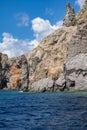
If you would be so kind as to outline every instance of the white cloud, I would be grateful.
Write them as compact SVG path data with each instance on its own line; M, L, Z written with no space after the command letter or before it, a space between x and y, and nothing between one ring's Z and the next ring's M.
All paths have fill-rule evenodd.
M14 38L11 34L7 33L3 33L3 38L1 43L0 44L0 52L8 54L9 57L18 56L30 51L37 46L38 42L37 40L33 40L31 41L27 40L23 40Z
M29 16L25 13L17 13L19 14L15 14L17 15L15 16L18 22L17 25L19 27L25 27L29 26Z
M57 22L55 25L51 25L50 21L49 20L45 20L39 17L38 17L32 20L32 28L34 32L35 37L39 40L40 40L51 33L57 29L61 27L63 22L61 21Z
M55 25L51 25L50 21L49 20L45 20L39 17L38 17L32 20L32 27L35 37L34 39L30 41L29 39L25 39L25 40L14 38L12 34L7 33L3 33L2 36L2 42L0 42L0 52L8 54L9 57L12 57L21 55L25 53L29 52L39 44L40 40L54 31L62 26L62 21L57 22Z
M82 8L85 1L86 0L76 0L76 5L77 3L80 7L81 8Z

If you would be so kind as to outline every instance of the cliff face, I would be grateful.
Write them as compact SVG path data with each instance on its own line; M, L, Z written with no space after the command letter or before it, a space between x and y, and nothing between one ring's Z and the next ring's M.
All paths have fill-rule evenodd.
M71 90L87 90L87 1L86 1L84 6L82 10L81 10L77 16L77 18L79 18L77 23L77 27L76 34L75 32L71 39L68 45L68 48L66 62L66 76L67 86L70 87L71 85L70 83L74 82L75 84L74 83L74 88Z
M43 39L41 43L39 45L31 54L27 55L27 59L30 65L30 70L29 79L30 83L29 86L29 90L32 91L37 88L40 88L37 84L37 81L41 80L40 83L38 81L39 86L40 86L41 86L41 82L43 78L43 82L42 86L43 86L44 82L45 84L47 79L47 84L44 86L48 86L48 82L47 78L52 78L50 79L52 83L51 87L52 86L53 88L53 81L56 81L60 75L62 72L63 74L64 69L64 65L66 57L67 48L67 44L68 45L71 38L74 33L75 33L76 27L63 27L63 28L56 31L52 34L47 37L48 38ZM43 88L47 90L49 89L47 88ZM36 90L39 91L39 90L40 89ZM37 86L36 88L34 87Z
M43 39L41 43L39 45L31 54L27 55L27 58L30 64L30 78L29 76L30 83L29 90L32 91L51 91L78 90L86 90L87 88L87 42L87 0L79 13L75 15L74 10L70 5L71 4L67 4L66 9L66 15L64 19L63 25L65 25L60 29L59 29L52 34L47 37L48 38Z
M74 10L70 5L71 4L67 4L66 9L67 9L63 24L64 26L60 29L57 30L53 33L47 37L42 40L38 47L34 49L31 53L15 58L8 59L7 55L0 54L0 83L1 89L6 86L7 88L11 89L15 89L19 90L36 92L55 91L83 90L87 90L87 21L87 2L86 0L85 4L79 13L75 15Z
M28 87L28 71L29 73L28 68L29 70L28 65L28 64L26 59L24 55L20 57L8 59L8 56L4 54L0 54L0 89L5 89L9 90L7 89L16 90L21 90L26 91Z
M8 62L8 56L4 54L1 54L0 52L0 89L3 89L4 86L8 87L7 86L7 82L8 80L7 75L9 70L9 66L7 60Z

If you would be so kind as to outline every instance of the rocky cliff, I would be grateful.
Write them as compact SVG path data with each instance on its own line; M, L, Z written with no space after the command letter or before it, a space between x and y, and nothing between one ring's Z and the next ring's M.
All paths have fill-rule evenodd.
M29 89L31 91L35 91L33 90L37 89L37 91L41 91L41 87L43 91L43 84L45 84L45 88L48 91L52 90L53 92L53 87L55 83L55 82L60 76L64 71L64 64L66 59L67 45L68 45L71 38L74 34L76 30L76 27L64 27L56 31L55 32L44 39L42 41L39 45L32 53L27 55L27 59L30 65L29 82L30 80ZM48 82L53 83L49 85L47 84L49 84ZM42 87L39 86L41 86L41 82L43 82L42 85ZM39 82L40 80L40 84Z
M57 30L53 33L42 40L38 47L33 50L32 52L19 57L15 58L8 59L7 55L1 54L0 55L0 88L9 89L14 89L33 92L58 91L87 90L87 21L87 0L86 0L84 5L82 9L75 15L74 9L71 7L69 3L67 4L66 9L66 15L64 19L63 26L62 28Z
M28 84L29 84L28 80L29 74L29 68L27 60L25 56L23 55L19 57L8 59L8 56L5 54L1 54L0 52L0 89L4 89L7 90L5 89L9 90L7 89L16 90L21 90L26 91L28 88Z
M8 56L4 54L1 54L0 52L0 89L3 89L5 85L6 88L7 86L7 82L8 80L7 75L9 70L9 66L7 60L8 62Z
M72 82L74 82L74 84L72 90L87 90L87 0L86 0L82 10L78 13L76 17L77 19L77 27L76 31L72 37L68 45L67 49L66 66L66 80L67 84L66 82L67 87L68 87L72 86Z

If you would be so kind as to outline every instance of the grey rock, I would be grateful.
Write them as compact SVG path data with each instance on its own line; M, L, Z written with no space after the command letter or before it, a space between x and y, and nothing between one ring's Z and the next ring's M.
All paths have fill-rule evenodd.
M55 84L61 87L62 87L65 82L65 78L63 74L61 74L59 78L57 79L59 80L56 80Z
M21 61L22 63L21 67L22 71L22 77L21 88L20 89L24 91L27 91L28 90L29 80L28 81L29 75L29 67L26 57L24 55L20 58L23 60Z
M66 15L63 22L63 25L69 27L69 26L73 26L76 25L76 21L75 16L74 8L71 7L69 2L66 6Z
M7 85L8 80L7 76L9 69L8 60L8 56L5 54L0 53L0 89L2 89L8 86Z
M81 53L73 57L67 59L66 64L67 71L70 70L76 70L74 71L79 70L87 70L87 53Z
M59 78L55 81L55 84L54 91L63 91L65 88L65 78L64 74L61 74Z
M87 53L87 39L86 41L87 35L87 23L83 25L82 26L79 30L78 29L75 35L73 36L72 37L68 45L67 50L67 60L70 58L75 56L79 54L80 53ZM84 39L85 37L85 41Z
M31 88L30 91L35 92L41 92L48 91L52 91L54 82L51 77L47 77L49 78L44 78L40 80L33 83Z
M65 87L65 79L64 74L61 74L57 80L55 81L55 85L54 89L55 93L57 91L63 91Z
M69 79L67 79L66 82L66 86L69 90L70 88L71 87L75 87L75 81L73 81Z
M67 82L67 86L70 87L70 86L74 86L76 87L72 90L87 90L87 53L81 53L77 55L71 58L72 59L69 58L66 63L66 77L67 81L65 82Z

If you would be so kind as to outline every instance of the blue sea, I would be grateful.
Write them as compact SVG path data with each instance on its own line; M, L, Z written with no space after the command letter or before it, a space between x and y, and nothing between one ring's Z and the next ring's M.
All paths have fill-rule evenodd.
M87 130L87 92L73 92L67 93L69 92L48 93L26 93L18 92L12 91L14 92L9 92L1 91L0 94L0 130Z

